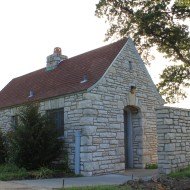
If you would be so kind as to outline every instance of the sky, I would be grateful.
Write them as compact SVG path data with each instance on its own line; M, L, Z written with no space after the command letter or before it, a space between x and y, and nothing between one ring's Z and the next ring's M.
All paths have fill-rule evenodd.
M53 53L54 47L62 47L62 54L71 57L85 52L102 46L112 42L113 41L104 42L106 31L108 27L104 20L100 19L95 16L95 5L99 0L88 1L90 0L77 0L73 1L65 0L10 0L3 1L0 1L0 49L0 63L1 67L0 72L0 90L9 82L14 78L42 68L46 66L46 57ZM159 83L159 75L162 71L167 60L163 59L163 55L155 53L155 59L150 66L147 67L155 83ZM190 108L190 102L189 104L190 94L186 100L174 105L179 107Z

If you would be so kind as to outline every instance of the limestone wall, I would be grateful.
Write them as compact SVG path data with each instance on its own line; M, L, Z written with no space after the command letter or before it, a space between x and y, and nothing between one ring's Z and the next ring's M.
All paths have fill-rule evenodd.
M12 109L14 108L10 109L6 109L0 110L0 128L2 132L6 133L10 128L12 124L11 116L15 115L14 113L16 112L17 108Z
M170 172L178 170L185 167L190 164L190 110L181 109L177 108L165 107L163 107L156 110L157 112L157 122L158 144L158 163L159 171L166 174L170 173Z
M131 85L135 85L137 88L137 95L139 102L138 106L140 111L137 115L133 115L132 123L133 127L133 141L134 167L139 168L144 167L146 163L157 163L157 147L156 124L156 117L155 108L163 105L163 101L157 91L146 69L131 40L128 41L128 42L114 61L111 67L107 71L103 78L89 90L86 96L87 101L93 111L93 114L86 112L84 116L89 128L94 127L96 132L86 141L87 149L84 150L84 157L88 157L88 161L83 162L86 174L99 174L111 172L116 172L125 170L125 153L124 130L124 109L128 104L128 95ZM129 60L132 62L132 70L130 70Z

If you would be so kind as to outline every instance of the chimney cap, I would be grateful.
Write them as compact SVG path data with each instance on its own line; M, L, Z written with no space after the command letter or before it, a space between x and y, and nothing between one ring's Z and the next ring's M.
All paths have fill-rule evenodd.
M62 51L60 47L55 47L54 50L54 54L61 55L62 53Z
M62 55L61 48L59 47L55 47L54 50L53 54L52 54L48 56L47 57L46 71L50 71L54 69L64 60L68 59L68 57L64 55Z

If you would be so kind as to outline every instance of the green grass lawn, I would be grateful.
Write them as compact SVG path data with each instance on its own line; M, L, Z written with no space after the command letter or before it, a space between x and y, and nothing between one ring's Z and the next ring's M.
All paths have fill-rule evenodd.
M59 169L61 170L56 169L58 170L54 170L47 168L42 167L37 170L35 170L29 171L24 168L20 168L15 165L11 164L2 164L4 165L0 165L0 180L5 181L14 180L31 179L40 179L56 177L62 177L62 175L67 176L74 176L74 174L70 173L63 173L63 170Z
M168 175L171 177L176 178L190 178L190 166L186 167L188 168L182 169L180 171L174 172Z

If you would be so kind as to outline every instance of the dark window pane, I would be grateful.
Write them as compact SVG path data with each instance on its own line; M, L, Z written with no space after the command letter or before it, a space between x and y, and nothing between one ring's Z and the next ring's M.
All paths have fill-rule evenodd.
M18 115L14 115L14 117L13 115L11 119L12 121L11 120L12 123L13 128L16 128L18 125Z
M48 111L48 115L54 124L56 128L60 135L61 136L65 135L64 134L64 109L56 109L54 110L50 110Z
M132 62L130 60L129 62L129 70L132 70L133 68Z

